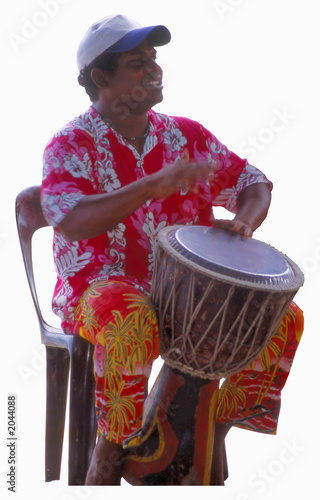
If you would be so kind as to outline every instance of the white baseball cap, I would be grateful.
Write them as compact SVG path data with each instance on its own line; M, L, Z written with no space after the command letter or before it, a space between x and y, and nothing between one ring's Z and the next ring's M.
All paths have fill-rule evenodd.
M171 35L168 29L162 25L143 27L138 23L122 15L111 15L93 24L89 29L81 41L77 53L77 64L80 71L90 64L100 55L105 51L112 52L124 52L133 49L139 45L147 36L153 46L161 46L169 43L171 39Z

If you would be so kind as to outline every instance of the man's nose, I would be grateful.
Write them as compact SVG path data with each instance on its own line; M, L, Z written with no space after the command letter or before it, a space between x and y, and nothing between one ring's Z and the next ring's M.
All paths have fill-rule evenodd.
M162 69L158 63L154 60L150 60L146 68L148 72L149 73L153 75L157 74L161 74L162 76Z

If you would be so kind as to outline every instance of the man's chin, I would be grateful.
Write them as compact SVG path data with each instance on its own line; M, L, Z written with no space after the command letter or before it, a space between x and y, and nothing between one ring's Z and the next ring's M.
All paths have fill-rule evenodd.
M139 107L140 109L140 111L144 109L146 111L150 110L152 108L163 101L163 97L162 92L157 96L153 96L140 103Z

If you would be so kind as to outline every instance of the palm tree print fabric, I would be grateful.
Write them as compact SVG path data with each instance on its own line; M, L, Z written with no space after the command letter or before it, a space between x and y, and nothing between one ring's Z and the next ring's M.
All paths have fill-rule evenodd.
M76 324L81 335L95 345L94 366L96 385L96 400L97 420L99 431L110 441L120 443L133 432L141 428L145 392L153 361L159 355L157 322L155 312L151 303L147 296L128 284L104 280L93 283L83 296L76 311Z

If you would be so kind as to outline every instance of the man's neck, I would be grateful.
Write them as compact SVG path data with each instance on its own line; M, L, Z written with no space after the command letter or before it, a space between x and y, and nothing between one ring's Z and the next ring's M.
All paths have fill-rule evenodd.
M137 114L132 114L124 105L123 107L119 106L113 110L109 109L107 110L102 107L99 102L93 103L93 107L103 120L110 126L125 138L129 139L143 136L147 130L149 122L148 112Z

